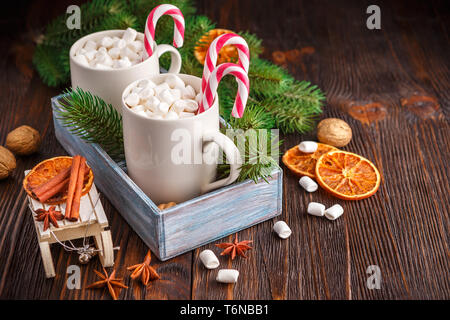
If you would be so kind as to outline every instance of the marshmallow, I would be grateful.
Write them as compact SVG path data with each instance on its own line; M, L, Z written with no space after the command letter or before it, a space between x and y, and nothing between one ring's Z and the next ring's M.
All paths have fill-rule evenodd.
M132 42L136 39L137 33L137 31L131 28L127 28L124 33L122 37L122 39L126 41L127 44Z
M202 95L203 94L199 93L195 96L195 100L199 105L202 99Z
M162 114L166 114L168 111L170 106L166 102L162 102L158 105L157 110L157 112L161 114L162 112Z
M126 47L127 46L127 42L125 40L121 39L117 40L114 44L114 48L115 47L121 50L122 49Z
M157 97L153 96L151 96L147 101L145 104L146 107L153 112L158 112L158 107L160 103L160 101Z
M145 112L146 110L145 106L141 105L137 105L137 106L132 107L132 110L136 112Z
M300 186L301 186L308 192L315 192L318 188L318 184L308 176L303 176L299 181Z
M123 58L127 57L131 60L138 60L139 58L139 56L133 51L130 48L126 47L125 47L120 50L120 56Z
M85 43L84 48L87 52L88 51L96 50L97 48L97 43L91 40L89 40Z
M171 89L170 91L175 100L180 100L181 98L181 91L178 89Z
M291 234L292 232L288 225L283 221L279 221L274 224L273 229L278 235L279 237L283 239L287 239Z
M152 96L154 96L154 90L152 88L148 88L144 88L143 89L139 88L140 89L139 94L140 99L145 100L146 100Z
M139 94L142 89L143 88L134 87L131 89L131 93L135 93L139 95Z
M134 93L130 93L125 100L125 102L128 106L133 107L137 106L139 103L139 98L138 94Z
M196 101L192 100L184 100L186 105L184 111L191 112L196 112L198 109L198 105Z
M206 249L208 250L203 250L199 255L199 257L203 264L207 269L213 269L217 268L220 264L218 259L217 257L212 250L210 250Z
M158 95L161 100L162 101L166 102L169 106L176 101L174 100L176 100L172 93L170 89L166 89L164 90L158 94ZM156 89L155 90L156 92Z
M108 50L108 52L109 56L113 59L119 59L120 55L120 49L119 49L115 47L114 47Z
M310 202L307 209L307 212L312 215L317 216L324 216L325 206L322 204L314 202Z
M312 141L302 141L298 146L298 147L301 152L308 153L312 153L316 151L318 147L318 145L316 142Z
M341 216L343 214L344 210L339 204L336 204L331 207L325 210L325 217L329 219L330 220L335 220Z
M105 53L103 54L107 53L107 49L106 48L102 46L103 47L100 47L97 51L101 53Z
M177 76L173 74L169 74L166 78L165 81L171 89L178 88L185 88L185 84L183 80Z
M101 45L106 48L110 48L113 44L114 42L112 38L108 36L107 36L103 38L102 38L100 42Z
M72 58L76 61L82 65L87 66L89 66L89 63L85 55L79 54Z
M194 100L196 95L195 90L192 86L188 85L183 89L182 90L182 98L185 99L189 99Z
M152 118L154 114L154 113L149 110L146 110L145 113L146 116Z
M77 55L85 55L87 52L87 50L83 48L81 48L81 50L80 48L76 54Z
M162 115L157 114L153 114L151 117L152 119L156 119L160 120L163 119Z
M155 92L155 96L156 95L160 96L159 95L163 90L170 89L167 83L164 82L164 83L158 85L154 88Z
M220 269L218 273L216 279L216 281L224 283L236 283L238 279L239 275L239 271L234 269Z
M175 120L179 118L179 117L177 113L173 111L168 111L166 115L165 113L164 119L169 120Z
M144 79L138 82L137 86L143 88L147 87L152 88L156 87L156 84L150 80Z
M93 60L95 57L97 53L97 51L95 50L88 50L85 54L85 56L89 62Z
M136 41L129 42L127 46L132 50L137 53L138 53L143 50L143 42L138 40Z
M172 104L171 109L179 114L185 110L186 104L184 100L177 100Z
M132 65L130 61L126 56L125 58L119 59L121 60L116 60L114 63L114 67L117 68L126 68L131 66Z
M113 66L113 61L109 55L107 53L98 51L95 57L95 62L98 64L102 64L110 67Z

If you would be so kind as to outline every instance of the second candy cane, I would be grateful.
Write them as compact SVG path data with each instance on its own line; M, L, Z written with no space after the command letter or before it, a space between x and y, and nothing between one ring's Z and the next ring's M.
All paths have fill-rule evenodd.
M223 63L214 69L210 76L204 92L202 96L202 101L201 105L204 110L200 110L199 112L206 110L213 104L214 100L217 96L217 90L219 83L223 77L229 74L235 76L238 83L238 89L232 112L232 116L238 118L242 118L249 94L249 81L247 73L242 67L232 63Z
M214 39L211 44L206 55L204 65L202 81L202 92L205 90L208 80L211 74L216 67L217 62L219 53L222 48L227 45L233 45L237 48L238 52L239 58L238 64L248 73L249 68L250 54L248 46L246 41L240 36L236 34L232 33L227 33L229 34L224 34Z

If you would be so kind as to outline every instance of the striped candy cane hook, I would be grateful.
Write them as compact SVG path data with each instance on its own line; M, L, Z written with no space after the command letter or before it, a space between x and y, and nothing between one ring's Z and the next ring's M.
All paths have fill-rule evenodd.
M229 74L235 76L238 83L238 89L232 112L232 117L240 118L243 116L249 93L249 81L247 73L242 67L232 63L223 63L214 69L212 72L202 97L202 101L199 112L201 113L211 107L217 95L217 90L219 83L223 77Z
M174 20L174 31L173 46L177 48L181 47L183 45L185 26L184 16L181 12L176 6L168 4L163 4L154 8L150 13L147 18L145 27L144 38L144 43L146 54L146 58L150 57L153 53L152 45L155 41L155 31L158 19L164 15L170 15Z
M204 92L208 81L211 74L216 67L219 52L224 46L229 45L233 45L237 48L238 52L239 58L238 64L243 68L246 73L248 73L249 67L250 54L248 46L245 40L240 36L236 34L232 33L227 33L229 34L224 34L214 39L209 48L205 60L202 81L202 92Z

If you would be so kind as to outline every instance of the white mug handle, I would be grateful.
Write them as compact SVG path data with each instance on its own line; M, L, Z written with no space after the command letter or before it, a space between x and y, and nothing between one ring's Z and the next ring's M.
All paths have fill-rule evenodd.
M211 131L203 133L203 143L213 142L217 144L224 152L228 161L226 162L230 164L230 173L228 177L222 179L208 184L202 188L202 194L210 191L230 184L234 182L238 177L240 173L242 161L240 153L238 149L231 139L226 136L218 131Z
M161 44L156 46L156 52L158 59L159 59L161 55L167 52L171 53L171 64L168 73L179 73L181 69L182 61L181 55L180 54L177 49L170 45L165 44Z

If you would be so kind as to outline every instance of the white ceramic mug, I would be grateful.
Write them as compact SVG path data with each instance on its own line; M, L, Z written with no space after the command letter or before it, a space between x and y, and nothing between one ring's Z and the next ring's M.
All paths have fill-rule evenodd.
M121 38L125 30L109 30L90 34L76 41L72 46L70 50L70 60L71 80L73 88L79 87L82 89L100 97L108 103L112 104L119 113L121 112L122 91L133 81L144 78L151 75L160 74L159 57L168 51L171 55L171 64L168 73L179 73L181 68L182 60L180 55L176 48L172 46L164 44L157 45L152 56L140 63L127 68L113 69L109 70L97 69L85 66L74 60L73 58L80 48L81 49L88 40L92 40L97 41L106 36L112 37L116 36ZM137 32L137 39L143 41L145 34Z
M238 149L232 141L219 131L219 106L218 99L215 100L213 106L206 111L193 117L183 118L174 120L154 119L135 113L125 104L124 98L136 84L132 83L124 91L122 95L122 111L124 144L128 175L156 204L165 203L172 201L179 203L193 198L203 193L232 183L238 178L240 171L241 157ZM218 158L218 146L222 149L230 166L230 175L226 178L214 182ZM178 74L180 78L199 92L201 87L201 79L190 75ZM145 77L157 84L163 83L168 74ZM180 149L186 158L180 158Z

